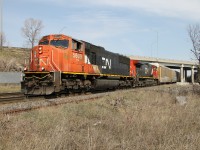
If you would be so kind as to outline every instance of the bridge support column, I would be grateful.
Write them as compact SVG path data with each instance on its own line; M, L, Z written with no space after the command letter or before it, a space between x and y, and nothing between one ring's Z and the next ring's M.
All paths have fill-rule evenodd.
M184 69L184 81L187 82L187 69Z
M180 76L181 82L184 82L184 65L182 63L180 70Z
M191 82L194 83L194 66L192 66L191 69Z

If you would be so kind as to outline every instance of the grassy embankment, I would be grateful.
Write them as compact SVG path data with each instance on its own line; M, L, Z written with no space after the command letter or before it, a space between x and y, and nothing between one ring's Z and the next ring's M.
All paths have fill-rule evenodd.
M29 57L30 51L29 49L21 48L9 47L5 47L4 46L3 51L0 52L0 71L2 72L17 71L21 71L19 70L23 69L24 63L25 58Z
M22 48L8 47L4 47L2 52L1 50L0 53L0 72L14 72L19 71L23 69L24 65L25 58L29 57L30 51L29 49ZM20 91L20 85L12 84L0 84L0 91L1 93L6 92L16 92Z
M14 115L0 115L0 149L20 149L36 149L38 150L45 149L56 150L54 149L83 150L134 150L148 149L173 150L181 150L185 149L192 150L200 149L200 103L199 94L192 92L190 92L186 89L181 92L176 88L170 88L166 85L166 90L160 90L161 87L154 87L156 90L141 89L124 91L117 91L106 96L97 101L93 101L75 104L75 103L25 112ZM175 100L176 95L186 96L188 102L183 106L179 105Z

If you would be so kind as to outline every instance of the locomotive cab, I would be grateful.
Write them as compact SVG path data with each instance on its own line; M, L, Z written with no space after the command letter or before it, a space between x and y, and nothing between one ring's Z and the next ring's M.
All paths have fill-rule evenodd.
M29 71L49 71L47 72L56 71L62 71L69 72L74 71L79 72L83 72L84 58L84 47L83 43L70 37L63 35L48 35L50 36L45 36L39 41L39 45L34 47L31 52L30 66Z

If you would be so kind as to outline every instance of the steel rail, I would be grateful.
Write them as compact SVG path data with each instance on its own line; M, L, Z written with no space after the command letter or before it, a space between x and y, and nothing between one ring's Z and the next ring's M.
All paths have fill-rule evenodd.
M11 103L11 102L15 102L19 101L24 100L25 97L23 93L19 92L14 92L16 93L0 93L0 104Z

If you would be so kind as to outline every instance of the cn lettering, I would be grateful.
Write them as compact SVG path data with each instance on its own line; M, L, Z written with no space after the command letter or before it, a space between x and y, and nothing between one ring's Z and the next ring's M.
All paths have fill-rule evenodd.
M106 68L111 69L111 59L103 57L102 56L102 60L103 64L102 69L108 69Z

